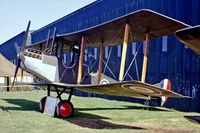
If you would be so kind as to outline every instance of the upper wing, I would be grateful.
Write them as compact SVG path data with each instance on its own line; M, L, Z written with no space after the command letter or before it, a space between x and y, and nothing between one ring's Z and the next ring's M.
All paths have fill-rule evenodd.
M170 35L174 34L174 32L180 29L188 27L188 25L158 13L151 10L143 9L142 9L123 16L104 23L82 30L75 32L64 34L57 35L57 41L61 40L65 42L66 43L65 47L69 46L69 44L75 43L79 44L83 35L86 36L90 43L91 44L87 44L92 47L96 47L100 46L102 40L103 40L105 45L111 45L122 44L124 35L124 31L123 26L128 22L130 26L131 32L131 37L129 38L129 42L143 41L145 38L147 32L148 32L152 35L151 36L155 38L166 35ZM45 40L39 43L45 45L44 41L47 41ZM33 48L34 44L30 46Z
M176 32L175 33L176 38L181 42L183 43L190 48L195 52L200 55L200 25L195 27L190 28L192 27L184 29L183 29Z
M83 91L95 93L100 94L110 95L121 96L131 97L140 98L148 98L149 96L154 97L158 97L163 96L179 98L184 98L185 96L179 94L172 91L165 90L155 86L137 81L128 81L130 82L125 81L124 82L120 82L111 84L97 85L76 85L70 84L56 83L52 83L49 85L56 86L59 88L64 88L62 87L68 88L72 88ZM44 86L49 84L30 84L33 85L37 85Z

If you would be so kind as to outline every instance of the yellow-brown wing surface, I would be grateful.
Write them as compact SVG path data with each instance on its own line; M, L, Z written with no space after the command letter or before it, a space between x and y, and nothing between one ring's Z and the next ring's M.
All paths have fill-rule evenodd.
M175 33L176 38L181 42L190 48L195 52L200 55L200 26L195 26L197 27L192 27L180 30Z
M71 45L76 44L80 44L81 38L82 36L86 36L87 40L88 40L87 45L91 47L99 47L101 43L102 39L103 40L105 45L117 45L122 44L124 35L124 28L123 28L127 22L129 23L131 31L131 36L128 41L131 42L143 41L145 38L147 32L149 32L150 33L152 38L157 38L166 35L173 35L175 31L179 30L180 29L188 27L188 25L176 20L148 9L143 9L131 13L100 24L86 29L81 30L77 30L77 31L64 34L59 34L58 32L57 38L56 36L57 41L61 40L66 44L65 47L68 47L71 43ZM34 47L39 46L38 44L44 45L47 43L43 43L47 40L44 40L40 42L32 45L29 47Z
M72 88L83 91L88 92L99 94L109 95L120 96L132 97L139 98L143 98L145 99L149 97L157 97L164 96L178 98L185 98L187 97L172 91L165 90L155 86L137 81L128 81L130 82L125 81L124 82L120 82L111 84L97 85L78 85L70 84L56 83L52 83L49 85L54 86L56 86L61 89L64 87L65 88ZM44 86L49 84L32 84L30 84L32 85L39 86ZM54 89L53 87L52 89Z

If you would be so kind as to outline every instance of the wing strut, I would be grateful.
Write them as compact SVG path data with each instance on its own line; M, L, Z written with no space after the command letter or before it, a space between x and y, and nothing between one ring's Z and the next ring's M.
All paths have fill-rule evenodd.
M86 44L86 37L84 36L82 36L81 43L80 55L79 60L78 74L77 80L77 84L81 84L80 83L82 79L82 67L84 60L84 48Z
M51 31L49 29L47 39L46 43L45 50L48 49L49 42L50 36Z
M51 49L50 54L55 54L53 53L54 51L54 44L55 46L54 42L55 44L56 32L56 28L54 28L53 36L52 41Z
M120 71L119 76L119 80L120 82L123 80L125 65L126 58L127 48L128 43L129 33L130 27L128 23L126 23L124 36L123 47L121 61Z
M98 79L97 83L99 84L101 80L102 66L103 62L104 50L105 49L104 44L103 46L104 41L101 41L100 54L99 64L98 71Z
M143 82L144 84L146 77L146 73L147 67L148 57L149 43L150 35L148 32L146 35L146 43L144 56L143 61L143 66L142 73L141 82Z

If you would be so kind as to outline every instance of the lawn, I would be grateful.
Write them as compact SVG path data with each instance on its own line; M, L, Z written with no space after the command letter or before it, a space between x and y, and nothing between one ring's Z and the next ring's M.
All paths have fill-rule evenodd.
M200 115L200 114L196 113L187 113L164 108L151 108L148 110L144 110L144 106L140 104L125 102L121 102L113 100L107 100L98 98L72 97L72 102L75 108L75 112L73 117L68 119L63 119L51 117L43 114L39 112L39 108L38 103L42 97L46 95L46 91L34 91L30 92L0 92L0 132L5 133L44 133L48 133L87 132L122 132L126 133L129 132L138 133L143 132L147 133L151 132L164 133L175 133L200 132L200 126L196 124L190 122L185 119L184 116L193 115Z

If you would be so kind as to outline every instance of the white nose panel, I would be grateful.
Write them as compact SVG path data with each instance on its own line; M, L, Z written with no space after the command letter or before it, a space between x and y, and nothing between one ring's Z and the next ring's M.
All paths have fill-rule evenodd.
M42 60L37 59L29 57L26 56L25 59L24 64L25 62L25 69L27 69L27 70L32 72L35 76L37 76L42 79L44 79L44 78L48 80L49 81L53 81L51 82L55 81L56 73L56 66L46 64L42 63Z

